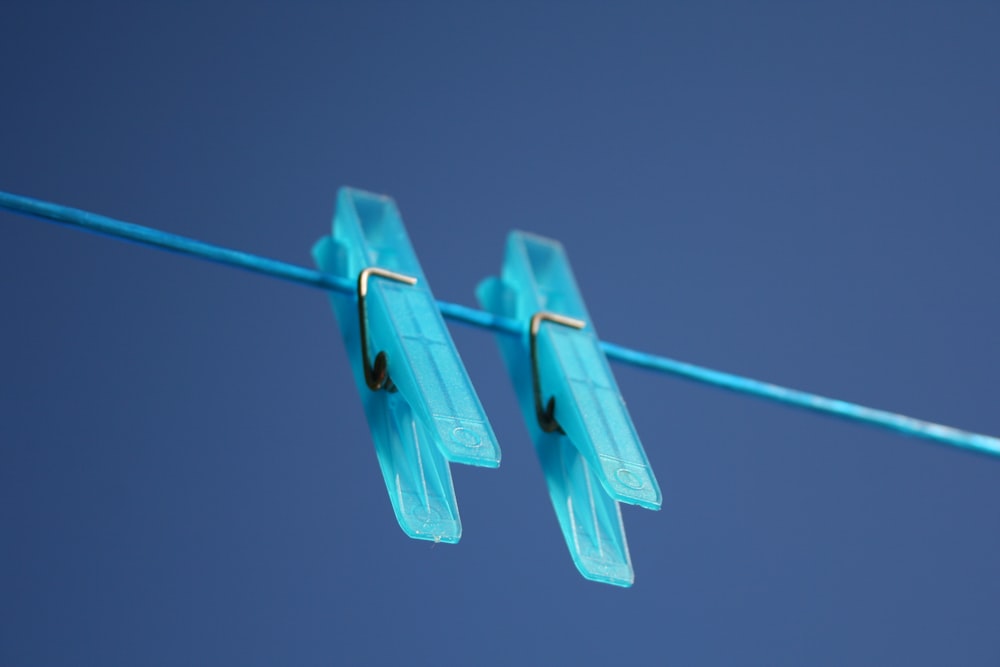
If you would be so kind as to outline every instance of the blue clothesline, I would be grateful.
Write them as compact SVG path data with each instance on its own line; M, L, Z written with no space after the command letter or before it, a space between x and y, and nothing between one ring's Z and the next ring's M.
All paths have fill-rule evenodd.
M814 411L931 440L939 443L1000 457L1000 439L836 399L829 398L691 364L602 341L601 346L609 358L616 361L800 408ZM59 223L230 266L320 289L351 293L356 289L353 282L315 270L260 256L231 249L78 209L0 191L0 209ZM467 325L517 335L524 333L526 324L454 303L437 301L444 318Z

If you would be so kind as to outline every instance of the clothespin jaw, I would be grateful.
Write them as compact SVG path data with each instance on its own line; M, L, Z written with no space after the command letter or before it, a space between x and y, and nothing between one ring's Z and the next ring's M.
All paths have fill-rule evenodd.
M622 586L631 586L634 578L618 501L658 510L662 501L661 493L606 359L561 244L550 239L515 231L509 235L501 277L484 280L476 294L486 311L520 321L524 326L521 336L498 335L498 341L538 455L564 537L578 570L589 579Z
M411 245L395 203L390 198L344 187L339 191L332 235L319 240L312 251L320 270L357 282L358 291L353 295L330 292L331 301L364 406L383 477L399 524L409 537L454 543L461 537L461 524L448 462L497 468L501 457L496 438L466 372Z

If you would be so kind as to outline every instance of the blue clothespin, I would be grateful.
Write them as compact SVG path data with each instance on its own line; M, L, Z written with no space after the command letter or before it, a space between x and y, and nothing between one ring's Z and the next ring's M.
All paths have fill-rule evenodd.
M357 295L329 293L362 400L382 472L399 525L409 537L453 543L461 538L461 525L448 462L498 468L501 456L494 434L458 354L408 238L400 214L391 198L347 188L339 190L332 235L319 240L312 251L320 270L357 282Z
M563 534L577 568L588 579L623 586L632 585L634 577L618 501L659 510L662 496L581 296L560 242L517 231L509 235L501 278L486 278L476 293L485 310L523 323L522 336L498 335L502 355L517 392L521 409L536 447Z

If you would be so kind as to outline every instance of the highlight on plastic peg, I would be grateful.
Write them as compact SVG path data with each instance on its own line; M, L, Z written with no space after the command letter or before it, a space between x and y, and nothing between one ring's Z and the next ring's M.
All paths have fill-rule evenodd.
M356 282L356 294L329 293L373 438L377 457L397 520L405 533L414 538L453 543L461 538L461 525L449 462L497 468L501 453L494 434L457 351L408 238L400 214L391 198L348 188L339 190L332 235L319 239L312 252L321 271Z
M477 297L486 311L521 322L522 336L497 335L497 339L548 484L549 492L566 544L579 571L588 579L621 586L631 586L634 576L618 501L658 510L662 501L661 493L589 316L560 242L515 230L509 235L501 277L486 278L478 287Z

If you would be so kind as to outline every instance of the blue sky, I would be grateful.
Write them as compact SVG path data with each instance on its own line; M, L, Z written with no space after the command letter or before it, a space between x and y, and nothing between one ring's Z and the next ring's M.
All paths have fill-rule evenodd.
M172 6L24 2L5 7L0 42L0 187L308 266L310 245L329 229L337 187L350 185L394 196L436 297L475 306L474 286L499 270L506 232L522 228L563 240L597 329L606 340L973 430L1000 435L997 291L1000 238L1000 9L994 3L640 4L178 3ZM465 533L457 546L408 541L393 518L342 343L325 295L308 289L0 213L0 662L11 665L92 664L601 664L613 661L708 665L996 665L1000 660L1000 462L619 366L615 372L665 496L662 511L624 510L637 584L625 591L582 580L567 555L535 456L492 335L456 326L451 330L504 451L500 470L453 469Z

